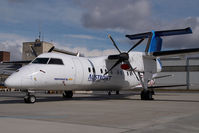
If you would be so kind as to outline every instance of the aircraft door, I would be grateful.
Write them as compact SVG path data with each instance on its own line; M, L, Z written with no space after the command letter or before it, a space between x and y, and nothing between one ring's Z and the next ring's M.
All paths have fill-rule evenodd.
M83 66L81 62L78 58L74 58L73 61L75 69L75 77L74 75L75 79L74 77L75 82L74 80L75 84L82 84L82 82L84 75L83 70Z

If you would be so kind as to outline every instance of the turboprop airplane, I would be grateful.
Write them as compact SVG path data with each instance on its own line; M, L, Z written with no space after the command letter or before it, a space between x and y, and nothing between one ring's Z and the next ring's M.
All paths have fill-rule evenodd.
M35 58L32 62L25 66L19 69L14 73L10 76L9 76L5 82L5 86L9 88L17 88L23 90L27 90L27 93L23 100L27 103L34 103L36 99L35 95L30 91L35 90L64 90L63 97L71 98L73 95L73 91L80 90L105 91L110 92L115 90L118 95L120 90L128 90L141 84L143 89L140 95L142 100L152 100L153 91L148 87L148 82L153 78L153 74L160 72L162 67L159 57L164 56L171 56L182 55L192 53L199 52L199 48L191 49L185 49L166 51L161 51L162 43L162 36L168 36L175 35L188 34L192 33L191 28L187 28L183 29L172 30L162 31L154 31L145 33L130 35L125 36L132 40L141 39L126 52L121 52L117 46L115 42L109 34L109 37L112 41L114 46L120 54L88 58L86 57L73 56L60 53L44 53ZM146 47L145 52L131 52L134 48L138 46L143 40L148 38L148 42Z

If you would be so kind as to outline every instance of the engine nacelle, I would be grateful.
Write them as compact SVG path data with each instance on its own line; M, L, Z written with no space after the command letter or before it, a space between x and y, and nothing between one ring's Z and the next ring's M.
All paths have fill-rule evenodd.
M146 56L145 53L139 52L130 52L129 55L129 60L132 67L133 65L133 68L136 68L135 71L143 72L147 72L156 73L161 71L161 67L162 69L161 63L159 59L155 59L149 56Z

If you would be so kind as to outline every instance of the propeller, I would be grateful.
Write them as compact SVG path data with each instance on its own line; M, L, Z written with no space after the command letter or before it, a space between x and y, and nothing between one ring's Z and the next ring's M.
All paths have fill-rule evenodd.
M115 42L111 36L110 33L108 36L111 40L113 44L119 52L121 55L121 52L117 46Z
M35 50L33 46L31 46L32 53L33 53L36 58L38 56L36 51Z
M32 52L35 56L36 58L38 55L36 51L32 45L31 47ZM48 50L48 53L52 52L55 48L54 46Z
M117 46L115 42L111 36L112 35L108 35L108 36L117 50L118 50L119 54L113 55L109 55L108 58L110 60L115 60L117 59L116 63L103 75L109 74L108 73L119 64L123 62L128 64L129 66L132 70L138 80L139 80L135 72L135 68L134 70L129 61L129 52L131 51L139 45L145 38L140 39L139 41L128 50L128 52L121 52L119 48Z
M53 51L55 47L54 46L52 47L48 50L48 54L49 53Z

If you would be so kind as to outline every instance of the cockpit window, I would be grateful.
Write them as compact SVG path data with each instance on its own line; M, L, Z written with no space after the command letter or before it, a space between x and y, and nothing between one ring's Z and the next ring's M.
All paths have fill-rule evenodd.
M63 61L61 59L55 58L51 58L49 62L48 63L48 64L52 64L63 65Z
M37 58L31 63L36 64L47 64L47 63L49 59L50 58Z

